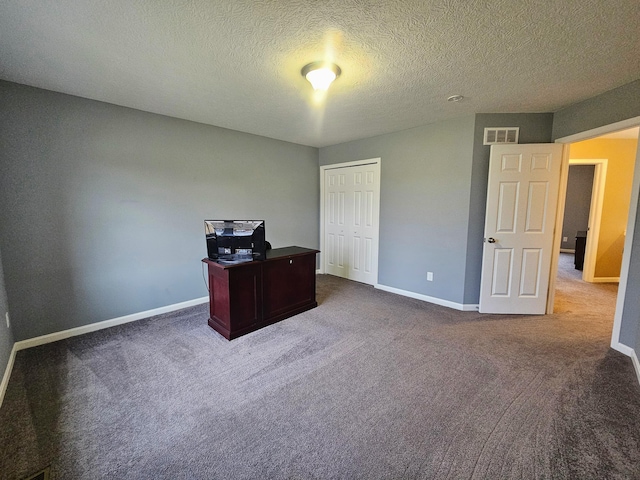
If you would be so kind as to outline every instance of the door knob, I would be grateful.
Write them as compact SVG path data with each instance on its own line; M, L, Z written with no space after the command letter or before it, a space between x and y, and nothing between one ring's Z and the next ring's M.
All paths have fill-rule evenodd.
M488 243L496 243L496 239L492 238L494 237L489 237L487 240Z

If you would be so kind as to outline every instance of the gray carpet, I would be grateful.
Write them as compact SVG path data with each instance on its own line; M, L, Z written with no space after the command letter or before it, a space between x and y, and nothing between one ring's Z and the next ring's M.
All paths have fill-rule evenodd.
M52 479L486 479L640 479L640 390L630 359L609 348L616 286L583 285L569 274L559 276L557 314L542 317L482 315L474 312L461 312L376 290L371 287L330 276L318 276L318 308L229 342L207 327L207 304L19 352L0 416L0 477L19 480L50 465ZM583 292L582 300L570 300L571 291Z

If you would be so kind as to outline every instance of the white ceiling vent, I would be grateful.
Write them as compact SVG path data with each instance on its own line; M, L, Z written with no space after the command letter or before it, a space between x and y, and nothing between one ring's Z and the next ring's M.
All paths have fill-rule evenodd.
M484 129L484 138L483 145L506 144L517 144L519 135L519 127L488 127Z

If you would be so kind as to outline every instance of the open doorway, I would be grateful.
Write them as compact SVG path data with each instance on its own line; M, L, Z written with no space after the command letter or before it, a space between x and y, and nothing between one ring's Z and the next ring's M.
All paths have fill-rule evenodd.
M590 220L590 216L595 214L592 204L595 187L594 182L596 165L589 163L575 163L575 159L570 159L566 190L566 196L562 229L562 240L559 252L572 254L574 258L574 266L577 271L584 272L584 256L586 249L586 240L590 225L594 224Z
M576 159L574 146L580 146L582 154L590 155L594 152L612 154L612 149L603 137L594 139L569 146L569 167L563 223L563 246L565 238L573 236L575 264L575 268L582 271L582 279L587 282L614 283L619 282L619 272L621 267L623 244L611 242L611 238L623 238L627 219L631 195L631 180L633 176L635 153L629 148L614 155L615 165L613 178L607 176L608 159L598 159L592 158ZM603 224L602 219L605 202L605 193L607 193L607 221ZM600 271L607 270L610 275L606 277L596 275L597 264ZM605 256L598 253L606 250L612 248ZM600 234L604 230L603 241L600 243ZM606 191L607 180L610 188ZM596 149L588 145L596 145ZM619 144L616 148L620 150Z
M639 127L632 127L567 144L568 167L565 179L566 197L556 280L553 310L559 313L581 313L581 309L598 309L599 314L613 322L616 310L618 287L622 265L629 211L632 201L633 178L637 155ZM586 225L584 218L585 204L588 210ZM592 188L585 187L590 183Z

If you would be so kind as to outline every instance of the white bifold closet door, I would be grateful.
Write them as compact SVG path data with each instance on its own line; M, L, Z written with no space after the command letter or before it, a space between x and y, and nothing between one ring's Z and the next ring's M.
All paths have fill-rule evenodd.
M324 189L325 206L324 211L324 246L325 272L334 275L373 285L377 284L378 256L378 233L380 164L373 163L325 170Z

